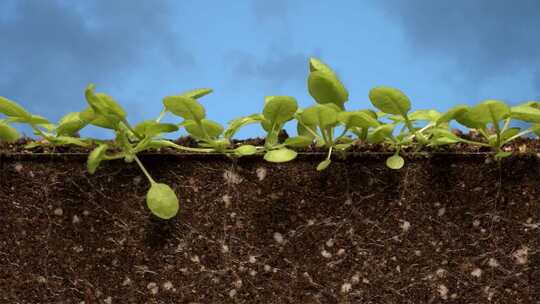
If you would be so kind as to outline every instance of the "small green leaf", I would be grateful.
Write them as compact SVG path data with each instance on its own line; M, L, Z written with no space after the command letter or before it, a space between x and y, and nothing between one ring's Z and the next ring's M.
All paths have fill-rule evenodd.
M81 119L79 112L72 112L67 114L60 119L59 124L56 130L57 134L60 135L70 136L76 133L87 125L87 123Z
M95 112L93 108L89 107L80 113L79 118L86 124L90 124L104 128L111 129L115 130L116 128L117 130L118 120L114 119L109 119L108 117L99 115Z
M540 124L533 124L532 127L533 132L538 136L540 137Z
M216 122L208 119L202 119L199 126L196 121L191 120L187 120L184 125L187 132L194 137L197 138L205 139L205 131L210 139L217 138L223 131L223 126Z
M224 135L225 137L229 139L233 137L240 128L247 125L259 122L260 122L265 119L264 118L261 114L255 114L245 117L241 117L233 120L229 122L229 127L225 130Z
M297 153L296 151L285 148L280 148L282 149L271 150L266 152L264 156L264 159L269 162L278 163L287 162L292 160L297 157Z
M316 169L318 170L316 171L321 171L325 169L331 164L331 160L329 159L325 159L325 160L319 163Z
M424 121L436 122L441 116L441 113L435 110L418 110L413 112L408 115L409 120L414 121L419 121L417 120Z
M182 96L168 96L163 99L163 103L166 109L172 113L185 119L186 120L193 120L197 121L201 120L206 117L205 109L196 99L188 97Z
M465 105L457 105L452 108L438 118L436 122L437 125L447 123L452 120L459 116L463 113L467 111L469 107Z
M484 126L490 123L496 124L501 120L506 118L510 113L510 109L504 102L497 100L486 100L471 108L463 114L465 119L466 120L472 122L472 125L480 125Z
M520 105L511 108L510 117L527 122L540 123L540 109L525 105Z
M234 150L237 155L246 156L255 154L257 151L256 147L252 145L243 145L239 147L238 147L235 149Z
M88 171L90 174L94 174L97 168L102 160L106 150L107 150L108 146L107 144L101 144L93 150L89 155L87 162L87 167Z
M307 125L317 125L321 128L324 129L335 126L337 123L338 111L330 106L319 104L315 105L305 109L300 116L302 121Z
M70 145L75 145L83 147L85 147L89 146L89 144L81 139L67 136L59 136L51 138L52 143L57 146Z
M160 123L153 120L146 120L136 125L134 129L137 134L144 135L148 137L153 137L162 133L168 133L177 131L179 129L177 125L168 123Z
M310 146L313 142L313 138L312 137L304 136L297 136L293 137L290 137L285 140L284 144L287 146L299 148L306 147Z
M521 130L521 129L517 127L512 127L514 128L509 128L505 130L505 131L501 133L501 139L503 142L512 137L518 134Z
M380 124L377 119L366 113L361 111L347 112L343 111L343 112L338 113L338 120L348 129L355 127L362 128L378 127Z
M310 56L309 63L310 72L313 72L318 71L326 73L335 75L335 72L327 65L320 60L316 58Z
M213 90L208 88L198 88L200 89L195 89L184 92L181 94L179 95L186 97L196 99L200 98L213 92Z
M380 86L382 87L376 87L370 90L369 94L369 98L374 106L378 109L388 114L390 114L406 116L411 107L409 99L404 93L399 90L394 88L386 87Z
M308 79L308 90L310 94L315 100L318 104L324 104L331 103L336 105L343 110L344 104L348 99L348 92L343 85L335 75L327 73L320 71L314 71L309 74Z
M10 143L15 142L19 137L17 130L9 125L2 122L0 122L0 141L2 141Z
M391 124L386 124L375 128L372 132L368 134L368 142L373 143L379 143L383 141L387 138L391 138L395 125Z
M177 197L175 193L168 185L161 183L152 183L152 184L147 194L146 199L147 205L153 214L162 219L169 219L173 217L178 213L179 207L179 202Z
M496 161L497 160L502 160L500 159L504 158L508 157L512 155L512 152L508 151L501 151L497 153L496 153L494 157Z
M86 87L85 93L85 97L88 103L95 112L96 114L104 116L111 120L118 121L124 120L126 117L126 113L119 103L115 101L112 97L106 94L102 93L95 93L95 84L91 84Z
M28 120L30 119L31 114L27 111L21 106L15 102L0 96L0 113L7 115L5 116L13 117L17 117Z
M293 118L293 116L297 110L298 106L296 101L293 97L285 96L273 96L268 99L264 107L263 112L263 116L273 124L281 124Z
M389 168L397 170L397 169L401 169L404 165L404 159L398 154L394 154L394 155L390 157L386 160L386 164Z

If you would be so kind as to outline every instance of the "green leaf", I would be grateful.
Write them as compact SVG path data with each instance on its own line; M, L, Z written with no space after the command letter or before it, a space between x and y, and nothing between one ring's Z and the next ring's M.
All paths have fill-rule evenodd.
M348 92L343 85L335 75L327 73L320 71L314 71L309 74L308 79L308 90L310 94L315 100L318 104L326 104L331 103L336 105L343 110L344 104L348 99Z
M459 116L463 113L467 111L469 107L465 105L457 105L452 108L438 118L436 122L437 125L447 123L452 120Z
M185 119L186 120L193 120L198 121L204 119L206 116L205 109L196 99L188 97L182 96L168 96L163 99L163 103L166 109L172 113Z
M101 116L96 113L96 112L90 107L79 113L79 118L86 124L90 124L104 128L116 130L117 128L118 121L114 119L110 119L105 116Z
M146 197L147 206L153 214L162 219L169 219L173 217L178 213L179 207L179 202L177 197L175 193L168 185L161 183L152 183Z
M247 125L259 122L260 122L265 119L264 118L261 114L255 114L245 117L241 117L233 120L229 122L229 124L228 128L224 131L224 136L229 139L233 137L240 128Z
M223 127L218 123L214 121L207 119L202 119L199 126L196 121L190 120L186 121L184 125L187 132L194 137L202 139L206 139L205 132L206 130L206 133L210 139L217 138L223 131Z
M19 137L17 130L9 125L2 122L0 122L0 141L2 141L10 143L15 142Z
M303 136L296 136L294 137L290 137L285 140L284 144L287 146L299 148L306 147L310 146L313 142L313 137Z
M501 120L506 118L510 113L510 109L504 102L497 100L486 100L471 108L463 114L466 121L471 125L480 125L484 126L490 123L497 124Z
M238 147L235 149L234 150L237 155L246 156L255 154L257 151L256 147L252 145L243 145L239 147Z
M518 134L521 130L521 129L517 127L512 127L514 128L509 128L505 130L505 131L501 133L501 139L503 142L512 137Z
M418 110L413 112L408 115L409 120L414 121L419 121L417 120L424 121L436 122L441 116L441 113L435 110Z
M69 136L73 135L83 128L88 124L80 118L80 112L72 112L67 114L60 119L59 124L56 130L58 135L64 135Z
M386 124L375 128L372 132L368 134L368 142L373 143L379 143L385 140L386 138L390 138L392 135L395 125L391 124Z
M404 165L404 159L398 154L394 154L394 155L390 157L386 160L386 164L389 168L397 170L397 169L401 169Z
M430 144L433 143L433 145L442 145L455 143L464 141L462 139L447 129L440 128L436 128L432 130L433 138Z
M316 169L318 170L316 171L321 171L325 169L331 164L331 160L329 159L325 159L325 160L319 163Z
M330 74L335 75L335 72L327 65L320 60L316 58L310 56L309 63L310 72L313 72L318 71Z
M500 159L505 158L511 156L513 153L509 151L499 151L501 152L496 153L494 157L496 161L497 160L502 160Z
M162 133L168 133L177 131L179 129L177 125L168 123L160 123L153 120L146 120L135 126L134 131L138 134L144 135L148 137L153 137Z
M378 127L380 124L377 119L366 113L361 111L347 112L343 111L343 112L338 113L338 120L348 129L355 127L362 128Z
M0 96L0 113L7 115L5 116L14 117L18 117L29 121L31 114L27 111L21 106L15 102Z
M271 150L266 152L264 156L264 159L269 162L278 163L287 162L292 160L297 157L297 153L296 151L285 148L280 148L282 149Z
M370 90L369 94L369 98L374 106L385 113L406 116L411 107L409 99L403 92L397 89L393 88L380 86L381 87L376 87Z
M525 105L521 105L513 107L510 110L510 117L527 122L540 123L540 109Z
M268 99L264 107L263 112L263 116L273 124L281 124L293 118L293 116L297 110L298 106L296 101L293 97L285 96L273 96Z
M195 89L187 91L179 95L186 97L196 99L200 98L213 92L213 90L209 88L198 88L200 89Z
M115 101L112 97L106 94L102 93L95 93L95 84L91 84L87 86L85 92L85 96L88 103L97 115L101 115L106 117L111 120L116 121L120 121L126 119L126 113L119 103Z
M75 145L83 147L85 147L89 146L89 144L81 139L67 136L58 136L50 139L53 144L57 146L70 145Z
M532 127L533 132L538 136L540 137L540 124L533 124Z
M88 171L90 174L94 174L96 170L103 158L108 147L108 145L106 144L101 144L93 150L89 155L87 162L87 167Z
M300 116L302 121L307 125L318 125L321 129L325 129L336 125L338 121L338 111L332 107L325 105L317 104L305 109Z

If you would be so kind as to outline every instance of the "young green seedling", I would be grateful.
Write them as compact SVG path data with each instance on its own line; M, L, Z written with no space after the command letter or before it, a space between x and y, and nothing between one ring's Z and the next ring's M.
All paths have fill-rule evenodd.
M175 124L165 124L154 121L145 121L132 128L126 120L126 114L120 105L109 96L103 93L94 93L95 85L89 85L84 93L90 107L81 115L81 119L87 123L114 130L116 137L114 143L115 150L121 151L108 156L107 151L110 147L107 143L102 143L93 150L88 157L87 168L90 174L94 174L101 162L105 160L123 159L127 162L135 161L147 178L150 183L150 188L146 196L147 205L151 212L158 217L164 219L169 219L173 217L177 214L179 207L178 200L175 193L168 185L156 182L147 171L137 156L138 153L156 146L153 142L155 137L162 133L173 132L179 129ZM135 139L139 141L134 142L130 139Z
M192 137L198 141L200 146L205 148L195 148L185 147L168 142L161 142L163 145L178 149L196 152L213 152L226 153L238 156L254 154L256 151L255 147L246 145L241 148L231 149L230 137L222 137L224 129L220 124L212 120L206 118L206 111L204 107L197 99L212 92L210 89L196 89L177 96L168 96L163 99L164 109L160 115L159 120L166 112L170 112L184 119L178 126L183 127Z

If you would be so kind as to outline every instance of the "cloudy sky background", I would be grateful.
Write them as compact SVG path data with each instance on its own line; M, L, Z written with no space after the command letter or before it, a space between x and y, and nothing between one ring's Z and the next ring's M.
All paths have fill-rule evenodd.
M314 102L307 92L308 57L314 56L329 64L337 73L349 91L348 109L369 108L368 91L375 86L384 85L399 88L410 97L414 110L432 108L443 111L458 103L473 104L489 98L501 99L513 104L540 99L540 0L474 0L433 1L425 0L301 1L297 0L173 1L137 1L1 0L0 5L0 95L18 102L34 113L56 121L65 113L85 109L84 88L90 83L96 83L96 91L108 93L126 108L130 122L156 118L160 111L163 97L202 87L214 88L214 93L201 99L210 118L224 124L233 118L261 112L265 95L290 95L297 99L302 108ZM237 135L241 138L264 135L258 126L250 126ZM90 128L82 133L88 136L110 137L109 132ZM172 116L165 121L176 121ZM286 130L295 130L291 124Z

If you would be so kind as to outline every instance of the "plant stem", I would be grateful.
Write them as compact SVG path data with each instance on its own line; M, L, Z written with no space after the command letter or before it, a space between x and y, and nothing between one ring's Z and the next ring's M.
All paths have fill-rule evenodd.
M147 178L151 184L155 184L156 183L153 179L149 174L145 168L142 164L138 157L135 155L133 155L135 160Z

